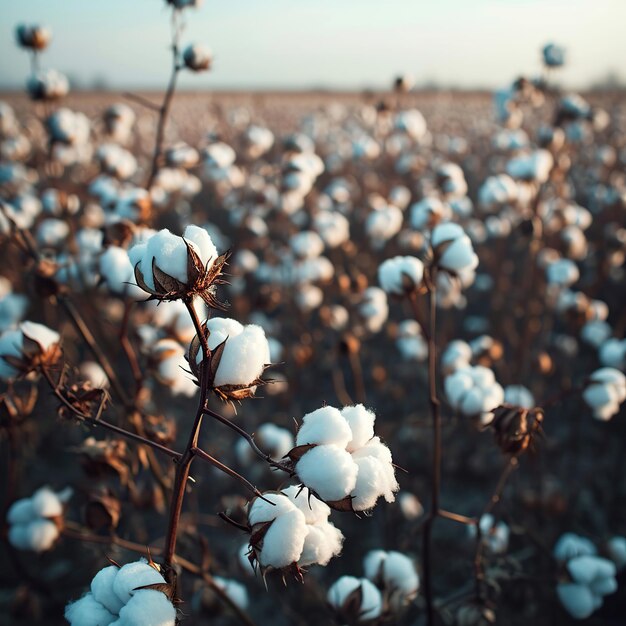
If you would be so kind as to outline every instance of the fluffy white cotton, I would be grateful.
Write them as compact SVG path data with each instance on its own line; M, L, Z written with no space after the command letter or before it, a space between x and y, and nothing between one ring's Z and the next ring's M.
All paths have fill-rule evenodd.
M262 549L256 555L261 566L265 567L282 568L298 561L302 553L307 532L307 527L304 515L300 510L295 507L291 510L283 513L274 519L264 536Z
M210 334L208 341L210 350L214 350L222 342L226 342L214 381L216 387L227 385L250 385L261 376L265 368L270 362L270 354L269 345L263 329L259 326L253 324L244 326L235 320L215 317L207 320L206 326ZM202 349L198 353L198 363L202 358Z
M114 293L122 295L127 295L134 299L139 299L145 297L145 293L136 285L134 270L126 250L115 246L110 246L101 256L99 262L100 273L102 278L109 289Z
M391 294L400 295L417 288L422 283L424 268L423 263L418 258L409 256L398 256L385 261L379 266L378 273L378 281L384 291Z
M304 231L292 236L290 243L293 252L300 258L305 259L318 257L323 251L324 247L324 243L320 235L313 231Z
M28 321L26 321L21 323L19 327L24 337L36 342L40 347L42 352L46 351L55 344L59 343L60 339L60 335L55 331L49 328L44 325Z
M441 357L441 362L442 368L445 374L451 373L459 369L469 366L473 355L471 347L467 342L460 340L454 340L448 344Z
M546 271L548 282L561 287L569 287L579 279L580 273L576 264L569 259L558 259L547 266Z
M374 582L382 583L390 594L397 591L401 593L407 601L414 598L419 588L419 578L413 561L405 555L396 551L389 551L375 550L367 553L363 563L365 576Z
M330 605L340 612L344 609L344 604L349 598L351 594L360 588L362 597L361 601L361 605L358 610L358 615L352 617L364 622L378 618L382 614L383 605L381 593L370 581L365 578L360 579L350 576L343 576L336 581L330 588L327 595L327 599Z
M596 546L588 539L573 533L564 533L557 542L553 550L553 554L556 560L562 563L579 556L589 556L597 554Z
M495 381L495 377L492 371L482 366L466 366L457 370L445 379L444 384L446 396L452 407L468 417L480 417L482 424L488 423L491 418L491 411L504 402L504 389Z
M297 508L291 498L281 493L266 493L263 498L255 498L250 507L248 514L248 520L251 525L272 521L278 517L291 511Z
M117 616L108 611L104 606L95 599L91 593L88 593L80 599L67 605L65 609L65 618L71 626L108 626L116 620Z
M382 248L386 242L397 234L402 229L403 216L402 212L398 207L391 205L387 205L369 214L366 220L365 227L366 232L372 243L375 248Z
M296 436L296 446L308 444L334 444L342 448L346 448L353 436L350 426L346 419L338 409L330 406L325 406L305 415L301 426Z
M311 496L307 489L293 485L282 490L282 493L286 495L293 504L304 514L306 523L310 525L326 522L331 512L330 508L326 504L320 500Z
M405 360L412 360L423 361L427 359L428 355L428 344L422 334L420 324L414 320L405 320L398 325L398 334L396 340L396 345Z
M295 466L298 477L304 485L313 491L323 500L329 502L341 500L350 494L355 487L357 481L358 467L349 452L335 445L318 445L304 454Z
M114 624L116 626L175 626L176 618L176 610L165 594L156 590L145 589L136 591L133 596L120 611L119 618Z
M327 565L330 560L341 552L344 537L340 530L332 524L328 522L323 522L313 525L307 525L307 533L298 563L301 566L316 564L323 566Z
M326 211L321 211L314 216L313 224L327 248L335 248L347 241L350 237L350 233L349 222L347 218L338 212Z
M615 565L618 571L623 570L626 566L626 537L617 536L611 538L607 543L607 551L608 555Z
M592 410L595 418L601 420L606 421L619 411L620 406L626 399L626 377L621 371L608 367L597 369L589 378L589 381L583 393L583 398L587 404Z
M622 370L626 369L626 339L621 340L614 338L609 338L600 346L599 353L600 362L606 367L608 367Z
M481 539L492 552L498 554L504 553L508 547L510 532L508 525L502 521L496 522L495 518L490 514L486 514L481 517L479 522L481 533ZM469 536L473 538L476 537L476 527L472 525L467 527Z
M386 295L383 289L375 287L369 287L364 291L359 309L360 314L364 319L367 330L373 333L379 332L388 319L389 309Z
M161 339L154 344L151 348L150 354L152 359L156 361L156 371L159 381L169 387L171 391L174 395L183 395L189 397L194 396L197 391L197 387L194 383L189 370L189 365L185 357L185 350L175 341L171 339Z
M383 497L388 502L393 502L395 498L394 494L399 488L395 476L395 472L392 462L392 456L390 450L380 441L379 437L373 437L367 444L354 452L352 456L359 469L357 477L357 483L351 494L353 497L352 506L355 511L369 510L374 505L379 497Z
M214 576L213 579L216 584L220 587L231 600L235 604L240 608L244 610L247 609L249 602L247 590L245 586L237 581L232 579L226 579L218 576Z
M436 256L436 261L439 268L457 274L472 271L478 266L478 258L475 253L470 239L459 225L451 222L447 222L438 225L433 229L431 237L431 245Z
M120 568L112 582L112 590L125 605L128 602L138 587L165 582L161 574L144 560L126 564Z
M124 601L115 593L113 586L115 578L120 570L117 566L112 565L99 571L92 580L91 585L91 593L94 599L106 608L111 614L118 614L124 605Z
M525 387L521 385L510 385L504 388L504 402L516 406L528 409L534 408L535 402L533 394Z
M294 446L294 438L291 432L284 428L279 427L272 423L267 423L260 426L254 435L257 446L275 460L283 458ZM255 456L246 440L241 439L237 444L236 451L241 462L248 462Z
M376 417L373 411L367 409L361 404L353 406L345 407L341 410L341 415L348 425L352 434L352 438L346 445L347 452L352 452L366 445L374 436L374 425Z

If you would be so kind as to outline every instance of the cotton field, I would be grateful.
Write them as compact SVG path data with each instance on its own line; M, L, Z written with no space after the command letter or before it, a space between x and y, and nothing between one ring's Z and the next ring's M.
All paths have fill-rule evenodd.
M414 90L410 76L391 77L385 92L178 92L180 77L211 72L220 52L186 38L185 26L211 3L167 0L162 20L171 20L171 77L163 92L72 92L69 80L47 62L55 40L53 27L31 23L14 24L15 45L24 52L25 91L0 93L0 394L2 624L94 626L256 625L481 626L485 625L624 624L626 609L626 338L626 99L621 91L575 93L560 86L559 73L569 61L569 49L546 41L533 76L515 76L494 93Z

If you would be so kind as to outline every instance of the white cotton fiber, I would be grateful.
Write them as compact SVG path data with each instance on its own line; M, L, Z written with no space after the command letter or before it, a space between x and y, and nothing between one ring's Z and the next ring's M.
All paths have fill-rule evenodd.
M317 498L313 497L307 489L294 485L283 489L283 493L286 494L291 501L304 515L307 524L318 524L327 520L331 512L330 508L323 502Z
M343 576L332 585L328 592L327 598L329 603L337 609L341 609L345 601L351 593L360 587L362 594L362 600L360 610L360 621L372 620L380 616L382 611L382 597L379 590L367 579L360 579L350 576Z
M248 595L246 587L242 584L235 580L222 578L218 576L214 576L213 579L216 584L222 589L235 605L244 610L248 607Z
M282 568L298 561L302 552L307 531L307 526L302 512L295 508L276 518L269 527L263 538L262 550L258 556L260 565L266 567Z
M114 591L113 588L114 581L120 568L116 566L112 565L99 571L92 580L91 585L91 592L96 601L105 606L107 610L114 614L118 614L124 604Z
M176 616L176 610L166 595L159 591L153 590L138 590L134 595L121 610L119 614L119 620L113 623L116 626L175 626Z
M298 564L302 566L317 564L323 566L327 565L330 560L341 552L342 545L344 537L340 530L335 527L332 523L324 522L323 523L314 525L307 525L307 533L302 552Z
M383 565L383 577L387 586L391 589L397 589L402 591L405 595L410 596L416 593L419 587L419 579L413 561L405 555L396 551L389 551Z
M116 616L110 613L106 608L96 601L91 593L88 593L78 600L67 605L65 609L65 619L69 622L71 626L108 626L116 620Z
M354 458L354 460L358 467L358 472L356 484L350 495L352 496L352 506L355 511L366 511L374 507L379 497L388 492L386 479L382 465L378 460L372 457ZM393 494L390 495L393 501Z
M223 318L213 318L207 321L207 327L210 333L209 340L209 347L212 351L217 345L227 339L213 384L217 387L227 385L249 385L262 375L265 366L270 363L269 345L264 330L260 326L252 325L243 326L234 320ZM201 350L197 356L201 360Z
M9 524L22 524L30 522L36 515L33 503L32 498L23 498L14 502L9 509L7 513L7 520Z
M583 585L568 583L557 584L557 592L559 599L567 611L576 619L585 619L591 615L595 608L594 595L589 588Z
M342 416L348 424L352 433L352 438L347 444L346 449L351 452L365 445L368 441L374 437L374 424L376 417L374 413L365 408L361 403L354 406L344 407L341 411Z
M30 522L26 527L26 531L28 535L28 548L36 552L42 552L50 549L58 537L59 533L57 526L52 522L46 519L37 519Z
M24 336L38 343L42 350L42 351L46 351L53 345L60 341L60 335L55 331L49 328L44 325L28 321L20 323L20 329Z
M296 465L296 471L302 483L314 491L324 501L334 501L343 499L353 490L356 484L358 469L351 456L347 451L334 445L319 445L305 453Z
M159 572L142 559L140 561L129 563L120 568L113 582L113 590L118 597L122 602L127 603L137 588L147 585L166 582Z
M248 513L248 520L251 525L272 521L279 516L289 512L297 508L290 498L280 493L265 493L262 498L258 497L254 499Z
M204 228L194 225L188 225L183 234L183 238L189 242L195 244L195 250L198 254L202 262L205 267L209 267L213 264L209 261L214 261L219 255L217 250L209 234Z
M50 518L62 515L63 511L63 506L57 494L47 487L42 487L35 492L32 497L32 504L35 514L40 517Z
M296 446L308 444L334 444L342 448L346 447L352 438L353 434L348 423L337 408L326 406L309 413L304 416L302 425L299 430L296 437Z

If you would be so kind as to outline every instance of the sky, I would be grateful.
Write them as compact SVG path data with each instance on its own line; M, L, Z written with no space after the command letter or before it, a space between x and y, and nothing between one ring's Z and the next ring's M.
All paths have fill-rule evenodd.
M447 86L493 88L503 86L521 74L536 75L540 70L540 48L550 40L566 47L569 61L559 80L569 87L583 87L606 76L612 70L625 80L626 40L626 0L225 0L204 0L202 7L184 11L186 25L181 42L207 44L215 54L212 72L201 74L184 73L180 85L187 89L331 88L352 89L387 87L396 75L409 72L419 84L431 81ZM22 87L29 68L28 54L16 47L13 33L16 23L41 23L53 29L53 40L41 63L59 70L87 86L103 78L111 88L163 88L170 71L170 11L164 0L0 0L0 87Z

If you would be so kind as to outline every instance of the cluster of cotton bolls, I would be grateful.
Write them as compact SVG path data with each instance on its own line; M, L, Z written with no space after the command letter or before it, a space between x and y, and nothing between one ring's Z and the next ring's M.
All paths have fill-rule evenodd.
M165 585L165 580L157 568L144 559L121 566L111 565L99 571L91 582L90 591L78 600L67 605L64 616L71 626L131 626L148 625L173 626L177 623L176 610L171 601L165 593L157 589L161 585Z
M466 416L478 418L481 424L486 425L491 421L493 409L497 408L504 400L504 391L502 387L496 380L492 370L480 365L475 366L468 365L459 368L445 378L444 385L447 399L453 409L458 411Z
M397 551L372 550L366 554L363 561L363 567L366 578L374 582L382 592L385 599L385 603L391 612L396 613L410 603L417 595L420 583L416 569L412 559Z
M605 596L615 593L617 589L616 577L618 569L622 569L624 565L624 537L613 537L606 546L607 558L599 556L596 546L588 539L572 533L564 533L555 544L553 555L563 569L556 589L560 602L568 613L576 619L586 619L602 606Z
M506 552L509 543L510 529L508 525L502 520L497 521L492 514L486 514L480 517L479 524L481 541L487 546L489 550L495 554L501 554ZM467 528L469 537L473 539L478 535L475 525L468 525Z
M592 410L595 418L602 421L606 421L612 418L619 410L620 405L626 400L626 376L621 371L608 367L597 369L590 376L583 392L583 397L586 403Z
M59 493L55 492L48 487L41 487L30 497L15 501L8 509L6 519L8 526L8 541L15 549L42 552L51 549L59 537L63 522L64 505L72 495L72 488L67 488Z
M394 501L394 492L398 490L390 451L374 433L375 414L360 404L340 409L329 406L323 407L304 416L302 424L296 435L296 448L290 453L295 462L294 469L300 481L320 499L334 506L356 511L366 511L374 507L379 497L383 497L389 502Z
M248 522L251 529L250 548L253 561L263 568L280 569L292 566L304 567L315 564L325 565L342 551L343 534L328 520L331 510L326 504L314 498L310 498L305 490L296 486L291 486L279 492L268 492L254 499L248 509Z

